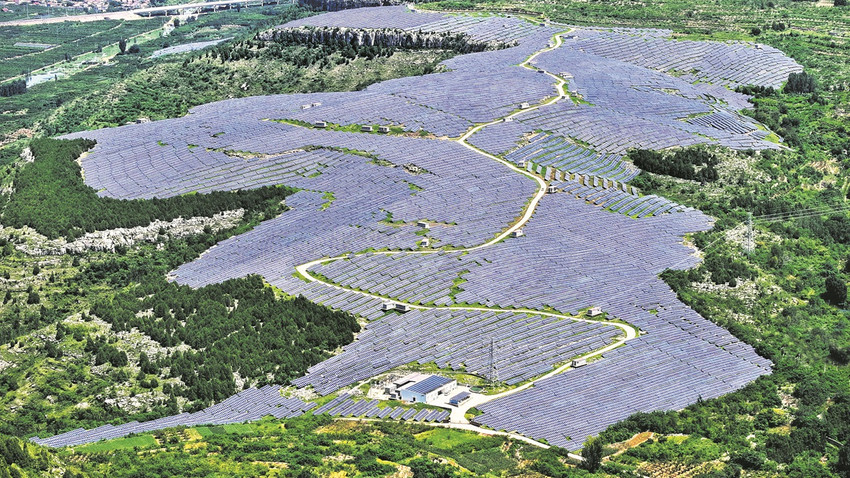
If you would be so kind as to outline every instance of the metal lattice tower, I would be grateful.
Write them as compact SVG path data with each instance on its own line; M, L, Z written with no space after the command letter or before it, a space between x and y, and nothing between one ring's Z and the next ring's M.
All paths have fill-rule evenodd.
M746 236L745 241L744 250L746 254L750 254L754 251L753 228L753 222L752 213L748 213L747 226Z
M489 360L490 361L489 368L489 380L493 386L498 380L498 372L496 366L496 360L495 339L491 337L490 345Z

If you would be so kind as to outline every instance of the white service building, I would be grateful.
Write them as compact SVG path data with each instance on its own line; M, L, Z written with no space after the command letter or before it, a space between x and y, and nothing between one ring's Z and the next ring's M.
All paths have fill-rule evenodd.
M456 380L436 375L431 375L419 373L413 373L400 379L394 381L387 390L391 397L396 397L406 402L415 403L424 403L429 404L434 403L442 397L449 396L457 387L457 382Z

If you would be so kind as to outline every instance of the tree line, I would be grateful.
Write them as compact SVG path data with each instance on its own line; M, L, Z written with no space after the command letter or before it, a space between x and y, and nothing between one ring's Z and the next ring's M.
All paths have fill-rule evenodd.
M652 173L666 175L684 179L702 182L712 182L718 180L719 176L715 167L719 161L716 156L703 147L681 148L672 153L667 153L644 149L633 149L628 152L628 157L638 168Z
M438 49L449 50L462 54L505 48L516 45L516 42L488 41L478 41L464 33L411 31L393 28L374 29L370 28L322 27L306 26L294 28L281 28L258 34L255 39L275 42L286 45L301 45L310 46L327 45L339 50L349 47L356 49L370 47L392 48L403 50Z
M258 35L251 39L221 44L201 54L201 58L209 58L223 63L247 60L279 60L299 67L322 66L333 66L361 58L368 60L385 57L390 57L397 52L429 48L438 49L457 54L504 47L508 45L472 41L468 36L461 34L440 33L436 34L419 34L408 32L397 33L393 30L375 30L370 33L375 39L374 43L366 44L360 42L357 35L335 34L332 30L325 34L317 34L312 30L298 30L284 29ZM188 66L189 59L183 65Z
M86 476L73 470L53 452L43 447L37 446L15 437L0 435L0 478L22 478L38 476L60 476L64 478L76 478ZM65 470L59 475L56 469L61 466Z
M812 93L816 91L817 87L817 82L814 76L806 72L794 73L792 71L789 75L785 85L783 88L783 92L788 93Z
M25 93L27 89L26 80L21 80L14 81L4 84L0 84L0 97L8 97Z

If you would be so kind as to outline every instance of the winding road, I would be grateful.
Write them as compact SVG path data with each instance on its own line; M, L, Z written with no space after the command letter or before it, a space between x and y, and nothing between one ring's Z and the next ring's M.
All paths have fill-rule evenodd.
M485 248L499 243L524 226L532 217L540 201L547 193L547 183L544 179L505 160L480 149L467 142L469 137L486 127L512 119L516 116L550 105L562 100L570 98L565 89L565 79L530 64L538 55L555 49L561 46L562 40L561 36L570 30L566 30L554 35L554 43L546 48L539 50L527 58L520 66L536 71L541 70L556 81L557 96L544 102L517 111L488 123L476 125L454 141L475 152L501 164L537 182L539 187L527 205L521 217L511 226L487 242L471 247L452 251L467 252ZM461 306L426 306L409 303L362 291L349 288L323 280L312 275L309 270L314 266L352 257L352 253L339 256L319 259L296 266L296 271L308 282L319 282L330 287L381 300L388 300L420 310L461 310L524 313L546 316L567 320L599 323L620 328L623 332L623 336L607 346L580 357L586 359L595 358L639 336L638 329L626 323L610 321L593 320L556 313L527 309L506 309L487 307ZM561 373L571 368L570 357L564 357L566 363L545 374L509 390L496 394L490 395L475 393L460 407L451 407L450 423L436 423L431 425L465 430L486 434L507 436L540 447L549 448L549 445L519 434L486 429L470 423L465 415L472 408L532 387L537 382ZM432 254L443 252L439 249L412 251L383 251L355 254L359 255ZM571 458L582 460L582 456L570 454Z

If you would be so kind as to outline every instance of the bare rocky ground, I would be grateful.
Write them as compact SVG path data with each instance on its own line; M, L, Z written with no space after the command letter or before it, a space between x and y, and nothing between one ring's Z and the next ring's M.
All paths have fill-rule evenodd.
M148 225L130 228L119 228L89 233L71 242L61 239L49 239L29 227L18 229L0 226L0 237L5 237L15 243L16 249L29 255L39 256L50 255L77 254L89 251L106 251L113 252L120 247L130 247L143 242L152 243L163 242L169 239L179 238L199 234L208 226L213 233L234 227L239 224L245 214L243 208L232 211L226 211L211 217L178 218L171 221L156 220Z

